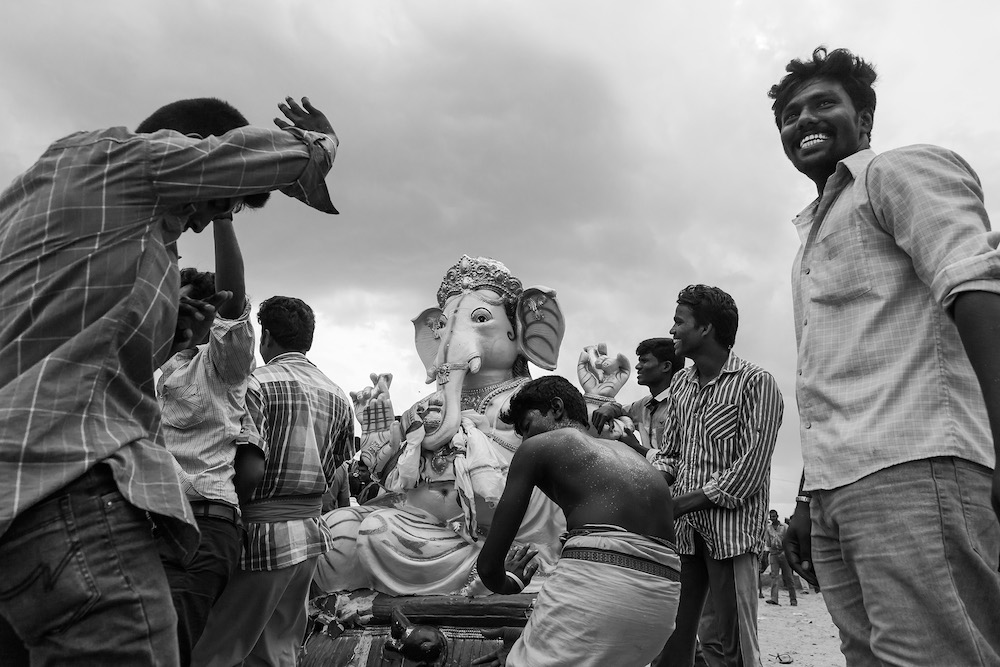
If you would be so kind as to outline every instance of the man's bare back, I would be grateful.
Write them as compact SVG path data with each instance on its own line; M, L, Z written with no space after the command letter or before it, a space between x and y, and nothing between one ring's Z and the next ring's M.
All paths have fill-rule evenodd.
M589 524L612 524L632 532L674 541L672 506L669 486L661 474L631 448L620 442L594 438L579 428L571 426L538 434L522 443L518 455L531 458L534 463L536 485L563 510L570 530Z

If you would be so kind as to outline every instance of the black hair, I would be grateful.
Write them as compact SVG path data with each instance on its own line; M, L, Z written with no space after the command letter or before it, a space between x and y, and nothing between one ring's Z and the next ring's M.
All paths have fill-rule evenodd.
M589 427L589 417L583 394L567 380L561 376L549 375L525 382L511 399L509 409L500 416L503 421L515 425L515 431L529 410L536 409L543 413L551 411L553 398L562 399L566 417L584 427Z
M221 136L234 129L249 125L249 121L237 109L227 102L216 98L192 98L173 102L159 108L136 127L136 133L150 133L162 130L172 130L187 135L196 135L201 138L212 136ZM257 210L265 205L270 196L268 192L244 196L244 207Z
M181 270L180 275L180 287L191 285L192 289L188 296L193 299L200 300L204 300L212 296L216 293L215 284L215 274L212 272L201 272L194 268L189 267Z
M810 60L794 59L788 63L785 69L787 73L779 82L770 88L768 95L774 101L772 108L778 128L782 127L781 118L782 112L789 101L808 81L815 79L828 79L841 84L858 112L869 111L873 122L876 105L876 94L873 87L877 74L872 64L846 49L840 48L828 52L824 46L819 46L813 52ZM870 141L871 132L867 133Z
M729 294L718 288L699 284L686 287L679 293L677 301L678 305L684 305L690 308L696 322L702 325L709 324L713 326L717 341L728 350L734 346L738 325L738 310L734 300Z
M673 340L669 338L651 338L641 341L636 349L636 355L651 354L659 363L668 362L672 365L668 376L671 378L684 367L684 358L676 353Z
M290 351L307 352L312 346L315 324L315 316L310 306L300 299L283 296L274 296L261 303L258 312L258 321L263 330L267 330L275 341L283 348Z

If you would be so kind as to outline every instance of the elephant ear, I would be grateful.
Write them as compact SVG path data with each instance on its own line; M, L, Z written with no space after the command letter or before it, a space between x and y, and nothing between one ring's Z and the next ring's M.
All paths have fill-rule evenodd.
M555 290L542 286L525 288L517 302L515 317L517 342L520 351L529 361L546 370L555 370L560 346L565 332L565 321L557 300Z
M442 313L440 308L433 307L427 309L412 320L415 331L415 345L417 352L428 373L434 366L440 342L439 329Z

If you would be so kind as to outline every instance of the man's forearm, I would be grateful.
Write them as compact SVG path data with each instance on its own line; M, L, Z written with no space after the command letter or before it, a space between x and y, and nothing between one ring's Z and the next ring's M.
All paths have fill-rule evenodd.
M960 294L955 300L953 313L954 319L970 362L977 376L983 395L991 428L998 462L1000 459L1000 356L996 351L997 342L1000 341L1000 294L979 291Z
M681 494L674 499L674 518L696 511L719 507L709 499L703 489Z
M236 319L243 313L245 306L245 283L244 262L235 232L232 220L216 220L213 224L216 260L216 291L224 290L232 292L232 297L219 307L219 315L227 319Z

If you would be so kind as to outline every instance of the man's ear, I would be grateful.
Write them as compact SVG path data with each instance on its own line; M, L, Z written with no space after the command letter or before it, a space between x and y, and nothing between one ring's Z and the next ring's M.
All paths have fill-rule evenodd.
M859 123L863 139L867 145L870 140L870 136L873 125L873 112L868 109L860 111L859 116Z
M550 404L554 419L558 423L565 415L565 406L561 397L553 397Z

